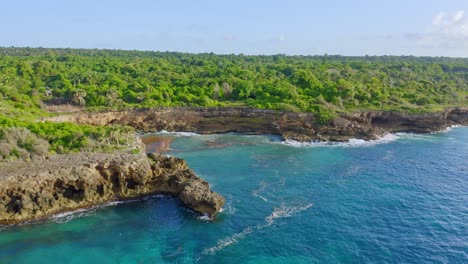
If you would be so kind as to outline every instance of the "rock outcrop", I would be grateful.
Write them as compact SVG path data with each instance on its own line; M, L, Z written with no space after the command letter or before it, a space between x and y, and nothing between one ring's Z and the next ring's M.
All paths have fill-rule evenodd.
M162 193L179 197L186 206L198 212L213 215L224 205L225 201L221 195L210 190L209 184L194 173L182 159L154 154L127 154L123 153L111 154L85 153L75 153L77 154L56 155L45 161L33 161L29 162L21 161L0 164L0 225L14 224L26 221L42 219L57 213L90 207L117 200L132 199L153 194Z
M243 108L160 108L102 112L82 112L51 118L52 121L66 121L96 125L105 125L116 123L131 126L142 132L152 132L161 130L194 132L203 134L233 132L260 134L273 134L280 135L285 139L292 139L300 141L346 141L352 138L371 140L390 132L405 132L424 133L437 131L452 125L468 125L468 107L457 107L438 112L419 114L412 114L396 112L374 111L366 111L351 113L342 113L336 118L325 124L319 124L314 114Z

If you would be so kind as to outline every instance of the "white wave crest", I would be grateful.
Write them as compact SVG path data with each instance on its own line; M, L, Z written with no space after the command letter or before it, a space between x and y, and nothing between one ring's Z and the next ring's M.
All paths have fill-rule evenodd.
M213 219L213 217L206 213L203 214L198 217L199 220L208 221L212 221Z
M251 233L255 231L256 229L255 227L249 226L240 232L232 235L223 239L219 240L216 246L207 249L203 251L203 254L208 254L212 255L216 253L218 251L228 246L237 242L245 237L246 235Z
M261 199L266 202L268 202L268 199L263 196L258 194L255 194L253 195Z
M426 139L424 140L430 139L432 134L444 133L449 132L456 128L461 127L460 125L452 125L442 130L427 134L410 133L404 132L393 133L389 133L375 140L367 140L357 139L353 138L346 142L301 142L293 140L286 140L281 142L281 144L290 146L299 147L361 147L370 146L387 143L403 138Z
M67 212L57 214L50 217L49 219L57 223L65 223L70 221L76 218L87 216L89 216L95 213L98 206L94 207ZM110 204L106 206L112 206Z
M270 225L274 223L274 219L291 217L296 214L300 212L304 211L313 206L312 202L310 204L299 206L286 206L283 204L279 207L274 209L274 210L270 215L265 218L266 222L266 223Z
M220 209L220 213L224 213L232 215L235 214L236 210L232 205L232 197L229 197L226 202L225 206Z
M274 224L275 219L291 217L298 213L306 210L313 206L312 202L311 204L296 206L286 206L282 203L280 207L275 208L272 213L265 218L265 223L247 227L240 232L227 237L222 239L217 242L216 246L206 249L201 253L204 255L213 255L217 252L232 244L236 243L244 238L249 234L262 229L270 226Z
M48 219L58 223L65 223L70 221L76 218L82 217L89 216L95 213L97 209L115 206L120 204L137 202L144 201L151 199L158 198L158 199L165 198L170 198L169 196L161 194L157 194L155 195L147 196L142 198L116 201L109 202L104 204L93 206L92 207L79 209L56 214L49 217Z
M455 128L461 127L461 125L454 125L450 126L440 131L439 133L442 132L442 133L449 132Z
M407 139L423 141L427 141L431 142L437 139L433 135L449 132L444 130L445 131L441 131L428 134L409 133L403 132L396 133L397 137L398 135L400 139Z
M161 131L154 133L157 134L167 135L182 136L188 136L186 137L193 136L197 136L201 135L193 132L181 132L171 131L161 130Z
M370 146L387 143L397 140L399 138L398 134L387 134L375 140L371 140L355 139L353 138L346 142L301 142L293 140L285 140L280 144L296 147L357 147Z

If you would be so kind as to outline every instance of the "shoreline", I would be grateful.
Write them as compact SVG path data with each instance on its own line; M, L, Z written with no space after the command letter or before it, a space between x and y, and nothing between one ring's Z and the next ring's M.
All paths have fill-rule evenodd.
M147 133L160 131L185 132L203 134L213 134L233 132L248 134L269 134L281 136L283 140L293 140L303 142L321 142L325 141L340 142L345 142L353 139L374 140L388 133L399 133L404 132L420 134L440 131L454 125L468 125L468 107L460 107L448 108L443 111L418 114L378 111L365 111L350 113L342 113L337 117L321 125L313 113L302 113L245 108L222 108L178 107L172 108L134 109L118 111L79 112L48 118L44 120L56 122L68 122L93 125L104 125L119 124L133 127L140 132Z
M306 142L308 141L302 142L291 139L281 140L274 140L274 142L289 146L298 147L350 147L369 146L388 143L402 138L406 138L436 134L450 132L453 128L466 127L463 125L453 125L444 129L423 134L422 132L418 134L405 132L388 133L375 139L367 140L351 138L347 141L337 142L338 141ZM162 154L172 151L179 151L176 149L172 149L170 145L168 145L169 149L161 149L159 146L160 143L168 140L172 141L179 137L203 136L206 135L215 135L232 134L242 136L254 135L247 133L230 132L214 134L201 134L182 132L163 131L151 132L138 135L143 138L146 137L149 144L153 144L157 147L149 146L150 151ZM205 141L205 147L199 149L208 149L229 147L230 144L221 144L211 140ZM281 139L279 135L260 134L264 136L271 136L275 138Z
M142 198L157 194L164 194L179 198L187 207L195 211L212 216L218 212L226 202L222 196L210 190L209 184L194 174L182 159L154 154L131 154L119 153L107 154L90 152L82 153L55 155L46 160L29 162L21 161L1 164L0 169L0 215L0 225L16 224L31 221L40 221L61 213L90 208L111 202ZM371 111L342 114L324 124L319 124L313 113L299 113L269 110L241 108L165 108L143 109L101 112L77 112L45 119L48 121L59 122L67 121L79 124L100 125L122 124L134 127L137 131L148 133L162 130L183 133L213 134L234 132L244 134L266 134L282 136L283 142L314 142L319 143L348 142L352 139L370 141L375 140L389 133L409 132L418 134L442 131L454 125L468 125L468 107L457 107L434 113L416 114ZM155 149L160 152L169 151L172 139L164 138ZM224 147L214 142L207 142L209 148Z

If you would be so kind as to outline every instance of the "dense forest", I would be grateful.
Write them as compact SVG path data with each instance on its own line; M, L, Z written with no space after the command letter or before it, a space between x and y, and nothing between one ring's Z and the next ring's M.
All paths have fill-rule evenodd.
M468 86L468 59L420 57L367 57L317 56L287 56L281 55L263 56L227 55L107 50L4 48L0 50L0 92L4 100L22 101L31 99L52 102L61 102L94 107L212 106L244 105L249 107L316 112L323 110L338 111L365 109L430 110L435 106L467 104Z
M290 56L280 55L264 56L195 54L164 52L105 50L26 48L0 48L0 111L0 125L7 127L21 126L36 130L36 134L44 133L47 128L41 130L31 125L16 122L27 122L46 113L42 110L44 104L71 104L92 109L170 106L238 106L295 111L313 112L324 122L335 116L337 112L363 110L393 110L413 112L434 111L449 106L468 105L468 58L372 56L358 57L330 56ZM56 145L55 150L60 150Z

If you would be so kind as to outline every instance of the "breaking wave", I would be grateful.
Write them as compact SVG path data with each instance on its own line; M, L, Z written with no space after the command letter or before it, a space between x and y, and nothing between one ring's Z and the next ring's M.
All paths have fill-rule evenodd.
M157 134L167 135L184 136L198 136L201 135L193 132L179 132L171 131L161 130L161 131L154 133Z
M213 219L213 217L206 213L203 214L198 217L199 220L208 221L212 221Z
M99 205L93 206L92 207L79 209L56 214L49 217L48 219L54 222L59 223L65 223L77 218L85 216L89 216L95 213L97 209L104 208L126 203L130 203L148 200L154 198L165 198L169 196L159 194L157 195L147 196L147 197L136 199L132 199L120 201L114 201Z
M105 204L107 205L91 207L91 208L80 209L68 212L61 213L51 216L49 219L57 223L65 223L70 221L76 218L87 216L89 216L95 213L96 209L97 209L101 207L113 206L110 204Z
M397 134L388 134L375 140L371 140L355 139L353 138L346 142L301 142L293 140L286 140L280 143L282 144L297 147L357 147L370 146L387 143L397 140L400 136Z
M231 215L235 214L236 210L233 206L232 203L232 196L228 196L226 200L226 202L225 206L220 209L220 212L223 213Z
M454 128L461 127L460 125L453 125L443 130L427 134L421 134L401 132L395 133L389 133L375 140L369 140L357 139L353 138L346 142L301 142L293 140L287 140L280 142L281 144L296 147L362 147L371 146L379 144L383 144L387 143L403 138L422 139L426 140L430 139L431 135L436 134L449 132L453 130Z
M435 133L439 133L441 132L443 133L448 132L454 129L455 128L461 127L461 125L454 125L450 126L441 131Z

